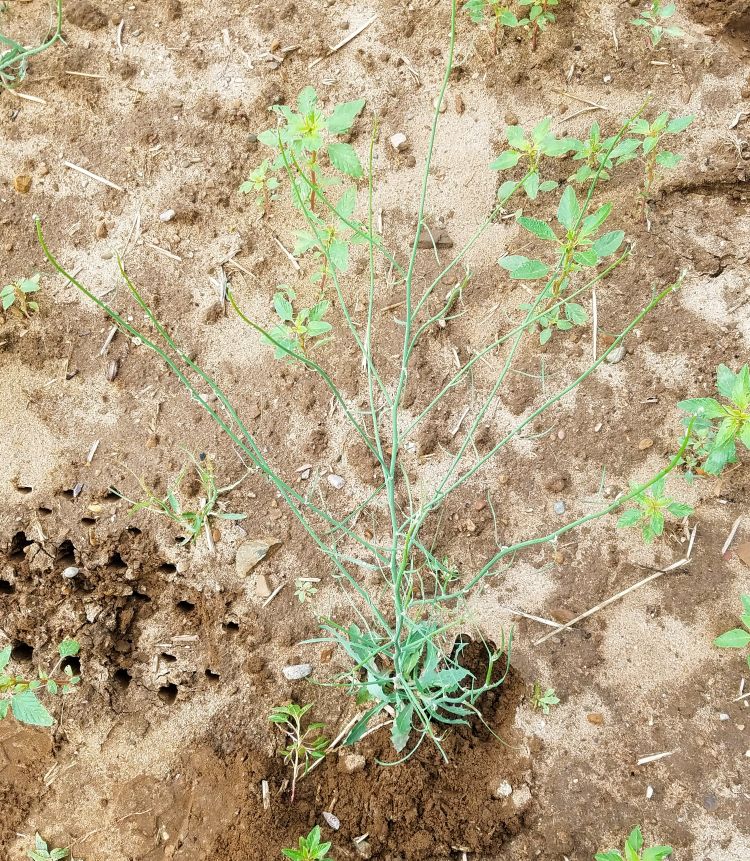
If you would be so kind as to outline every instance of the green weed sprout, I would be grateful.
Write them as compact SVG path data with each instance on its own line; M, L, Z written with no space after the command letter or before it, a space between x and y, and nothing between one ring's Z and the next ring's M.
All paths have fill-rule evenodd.
M741 599L743 609L743 613L740 619L745 628L736 628L726 632L718 637L714 641L714 645L723 648L746 648L750 643L750 595L742 594ZM748 653L747 658L748 667L750 667L750 653Z
M469 670L464 634L477 633L467 620L464 603L524 550L555 541L568 532L610 514L672 471L685 453L688 435L671 461L652 478L598 509L545 531L516 538L475 563L470 555L459 573L444 564L445 548L437 547L445 501L470 488L484 468L528 428L589 379L650 312L677 289L679 281L660 290L631 319L624 321L612 343L580 373L541 396L538 404L480 452L474 444L519 360L519 353L541 316L589 292L628 256L623 251L600 269L582 267L575 287L550 305L550 292L560 279L562 254L533 292L537 294L519 320L477 349L460 368L444 368L439 387L425 394L427 403L419 412L405 406L408 386L413 385L415 358L425 334L448 322L457 296L452 289L445 300L435 301L446 279L456 277L467 255L504 211L502 199L479 223L469 241L424 284L419 263L420 240L426 227L434 148L441 114L436 106L427 146L416 208L416 229L403 256L390 250L374 229L375 161L376 134L371 135L367 168L367 208L363 225L341 216L322 183L319 159L313 164L296 132L290 137L291 116L274 133L287 135L279 153L307 230L318 238L322 255L327 255L337 318L361 360L357 365L364 405L344 394L336 383L336 371L293 349L243 312L231 290L227 295L239 319L318 378L330 393L335 414L375 461L381 478L370 493L351 502L338 515L312 494L306 494L267 459L263 444L249 429L217 381L191 359L141 295L120 262L121 275L151 327L137 327L82 284L50 252L37 218L37 236L48 261L77 289L106 312L124 333L155 353L274 490L331 566L332 573L355 613L355 620L324 620L321 641L338 646L349 660L341 675L326 682L351 690L367 708L344 742L353 743L364 736L376 718L391 721L391 737L398 763L409 758L426 740L447 760L442 734L481 717L481 696L504 682L511 636L482 644L487 660ZM433 483L411 485L414 435L445 405L449 392L467 398L470 408ZM364 290L344 291L315 217L322 213L341 219L347 228L365 241L369 264ZM379 284L390 278L403 299L395 332L399 341L394 358L392 318L380 312L384 292ZM580 202L577 222L564 230L577 237L592 211L599 176L595 174ZM435 105L443 104L452 69L456 36L456 2L452 2L448 58ZM472 386L476 364L486 361L499 363L490 383L479 395ZM564 151L568 144L543 143L550 129L542 125L530 147ZM337 129L350 126L362 105L354 103ZM642 109L615 134L615 145L621 140ZM372 518L378 528L366 532L360 524ZM522 187L526 175L515 183L511 193Z
M610 172L624 157L632 155L640 146L640 142L636 139L627 138L620 140L615 146L615 136L602 138L599 123L593 121L588 138L583 140L569 139L573 153L572 160L584 162L570 178L569 182L585 183L590 180L598 173L600 181L610 180Z
M265 340L269 344L275 347L275 359L289 359L299 356L306 356L311 346L319 346L331 339L318 340L331 331L332 325L322 319L329 309L330 303L326 300L321 300L309 309L304 308L295 314L293 302L296 298L296 292L288 285L280 285L280 289L274 296L274 308L282 323L273 328Z
M32 294L39 290L40 275L38 273L28 278L23 278L0 288L0 298L3 312L13 311L23 318L28 319L32 316L30 312L38 312L39 307L37 302L28 298Z
M296 163L302 171L309 172L311 183L305 183L298 177L292 177L292 197L295 205L308 204L311 210L315 212L317 191L336 183L337 179L325 177L322 172L321 155L325 153L331 165L346 176L356 179L363 176L363 170L358 156L351 144L336 140L350 131L356 118L365 106L363 98L336 105L328 117L320 110L317 93L313 87L307 86L299 93L296 112L286 105L274 105L270 108L279 116L280 126L265 131L258 135L258 140L278 153L271 165L276 170L285 170L288 163Z
M25 79L28 68L28 62L32 57L49 49L62 37L62 0L56 0L55 24L51 33L45 41L34 47L27 47L0 32L0 51L3 47L7 49L0 55L0 86L10 89Z
M656 846L644 849L644 841L640 827L635 827L625 842L623 854L618 849L595 854L595 861L661 861L673 854L673 848L666 846Z
M638 506L627 509L620 517L617 524L618 528L622 528L638 526L641 530L642 537L645 543L650 544L663 533L665 521L665 513L681 518L691 515L694 509L689 505L677 502L673 498L665 496L665 485L666 481L663 477L653 484L649 490L638 493L630 499Z
M330 842L321 843L321 832L320 827L316 825L309 833L306 837L299 837L299 845L297 849L288 848L282 849L282 854L293 861L334 861L327 854L331 846Z
M330 741L323 735L314 735L325 727L325 723L311 723L303 730L303 718L312 708L312 703L301 706L290 704L274 707L269 716L269 720L280 727L289 741L288 745L281 751L284 762L292 765L291 801L294 801L298 781L307 773L315 762L325 757Z
M496 54L498 51L498 43L500 32L504 26L512 27L517 25L518 20L502 0L468 0L463 7L474 24L481 24L488 19L490 29L493 35L493 46Z
M317 592L316 582L318 582L318 578L307 578L301 577L295 579L295 587L294 594L300 603L304 603L312 598Z
M694 121L694 115L674 118L670 120L668 112L661 112L651 124L644 118L637 118L630 128L632 133L642 138L640 143L645 165L644 185L642 191L642 195L645 201L650 198L654 183L658 175L660 169L674 169L681 161L684 156L661 148L661 144L664 137L681 133ZM635 157L637 151L621 157L619 161L623 162Z
M110 488L110 491L131 504L130 515L142 510L165 516L187 533L178 543L185 545L196 540L202 531L205 530L209 547L213 547L210 526L211 519L238 521L245 519L247 515L239 513L229 513L218 508L219 497L231 491L243 481L245 476L225 487L217 487L212 460L204 456L197 459L189 455L200 482L202 491L198 509L194 510L185 508L178 495L180 487L185 478L188 467L187 464L170 483L164 498L158 495L148 486L143 478L138 479L145 496L140 500L132 500L115 488Z
M35 835L34 848L27 851L27 857L33 861L61 861L70 857L70 850L67 848L50 848L47 842L37 832Z
M65 665L60 673L61 668L65 659L79 654L80 647L77 641L65 638L58 646L58 660L50 671L37 670L38 678L32 679L14 674L8 669L13 647L9 645L0 651L0 720L5 718L10 711L18 721L33 726L48 727L54 724L54 719L47 709L38 698L40 693L46 693L52 696L68 694L80 681L80 677L74 673L70 665Z
M269 159L265 159L262 163L250 172L248 180L241 184L239 188L240 193L249 194L254 194L256 204L263 209L264 214L268 213L270 203L276 196L275 192L279 185L278 179L274 174L268 175L271 169L271 163Z
M676 13L676 5L671 2L664 2L664 0L651 0L649 7L641 12L638 17L629 22L634 25L648 28L652 46L657 47L665 35L677 38L685 35L683 30L676 26L664 26L664 23Z
M556 22L556 15L550 10L559 5L559 0L517 0L520 6L529 8L527 15L520 19L511 13L503 22L507 27L523 27L529 29L531 33L531 43L532 51L536 50L539 34L545 31L548 24Z
M553 688L549 688L543 689L539 682L535 682L533 688L532 697L531 701L533 706L547 716L550 712L550 708L560 703L559 697L558 699Z
M747 364L736 374L723 363L717 368L716 382L718 393L730 403L723 404L713 398L692 398L681 402L677 405L690 416L695 417L699 443L695 453L695 460L704 459L701 468L708 475L719 475L728 464L737 462L736 445L738 440L750 450L750 369Z
M498 198L503 204L521 187L529 199L535 200L539 192L551 191L557 187L557 182L549 180L543 182L540 176L540 165L544 158L554 158L564 156L574 148L569 138L557 139L551 131L552 117L546 117L535 126L527 138L521 125L506 126L505 133L509 148L501 153L489 166L494 170L503 171L514 168L520 163L526 172L520 183L513 180L508 180L502 183L498 191Z
M508 271L512 279L531 280L543 279L548 280L543 296L548 307L553 305L536 320L541 330L539 343L546 344L555 329L564 331L588 321L588 315L580 304L567 300L560 305L558 300L568 291L573 276L580 271L597 267L601 262L617 253L624 240L624 231L617 230L598 235L602 226L611 213L612 206L607 202L590 215L583 217L582 209L572 186L566 186L558 204L557 221L562 230L560 236L546 221L519 215L517 221L529 233L556 246L557 256L553 266L522 255L508 255L499 259L498 264ZM521 309L528 312L535 306L524 304ZM548 281L551 271L554 276Z

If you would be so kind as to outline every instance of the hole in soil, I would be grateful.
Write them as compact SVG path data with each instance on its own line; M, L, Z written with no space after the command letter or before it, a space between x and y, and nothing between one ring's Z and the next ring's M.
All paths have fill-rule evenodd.
M227 621L222 624L222 628L225 632L233 634L239 631L239 623L232 621Z
M13 535L11 540L9 554L10 558L21 559L24 555L24 549L33 543L31 540L27 539L26 535L22 530Z
M0 578L0 595L9 595L15 593L15 586L8 581Z
M85 516L81 518L81 523L85 525L93 525L97 522L96 518L91 517L87 516Z
M53 509L48 506L43 505L38 507L38 513L42 516L47 516L52 513Z
M29 494L34 490L31 486L16 484L17 491L23 494Z
M187 614L191 612L195 609L195 604L187 600L180 600L176 605L177 610L182 613Z
M167 663L173 663L177 662L177 657L167 652L161 652L161 658Z
M127 568L127 564L123 560L119 552L114 552L110 558L109 563L110 567L122 570Z
M75 562L74 545L70 540L66 539L59 546L57 550L56 561L57 563L65 565L73 564Z
M178 692L178 689L176 685L171 683L161 687L158 692L158 697L165 703L169 705L173 704L176 700Z
M176 573L177 569L176 565L172 563L162 563L159 570L164 573Z
M138 590L139 589L134 589L133 593L133 597L137 600L147 603L151 601L151 597L146 593Z
M31 663L33 660L33 647L22 641L16 641L13 646L12 651L12 656L14 660L23 663Z
M127 531L133 535L140 535L143 531L137 527L133 526L129 526L126 528L126 532Z
M211 670L207 668L205 671L205 675L208 680L213 683L217 683L220 679L220 674Z
M75 495L73 487L68 489L64 489L62 492L63 495L70 498L74 498Z
M74 675L81 675L81 669L80 658L77 656L70 656L65 659L60 666L64 669L66 667L70 667Z
M113 675L113 681L115 685L119 690L124 691L128 688L132 680L131 676L127 669L123 668L119 668Z
M116 501L122 498L119 495L110 490L103 497L103 501Z

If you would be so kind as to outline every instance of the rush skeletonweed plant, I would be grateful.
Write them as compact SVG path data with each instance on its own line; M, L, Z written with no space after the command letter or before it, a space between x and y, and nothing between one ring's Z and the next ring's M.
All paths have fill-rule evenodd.
M311 348L327 342L330 338L320 339L332 330L331 324L322 319L329 310L330 303L324 298L310 308L302 308L299 312L295 312L293 303L296 298L296 292L287 285L280 285L280 289L274 296L274 308L281 321L280 325L273 328L266 340L270 345L275 347L275 359L290 359L297 355L306 356Z
M298 848L294 849L288 848L282 850L282 854L292 861L334 861L327 854L331 846L331 842L321 842L321 831L319 826L315 826L306 837L300 837Z
M28 725L46 727L53 725L54 719L38 697L43 693L51 696L68 694L80 681L80 677L76 675L70 665L64 665L65 659L79 655L80 646L76 640L64 639L58 647L58 660L49 672L38 668L36 679L14 674L10 668L12 649L10 645L0 651L0 721L10 713L19 721Z
M705 474L719 475L727 465L737 461L736 445L738 441L750 451L750 369L747 364L736 374L723 364L717 368L716 383L718 392L728 403L722 403L713 398L692 398L679 403L678 407L688 413L688 417L694 417L697 436L696 460L702 461L699 466Z
M671 2L664 2L664 0L651 0L650 5L635 18L630 20L632 25L648 28L651 42L654 47L658 46L665 35L676 38L684 36L684 31L677 26L664 24L676 13L676 5Z
M40 274L36 274L28 278L23 278L0 288L0 297L3 313L10 311L25 319L29 319L32 313L39 311L38 303L28 297L39 291Z
M626 840L623 852L612 850L595 854L595 861L662 861L672 855L673 849L667 846L661 846L645 847L642 833L640 827L635 827Z
M325 723L310 723L303 729L303 718L312 710L312 703L302 706L289 704L274 707L268 719L283 731L289 743L281 751L285 763L292 765L291 801L294 801L298 781L307 773L315 762L325 757L330 742L326 736L316 734L325 727Z
M28 47L4 34L0 33L0 66L0 86L8 88L14 87L25 79L30 59L52 47L61 38L62 30L62 0L56 0L55 7L55 22L47 39L35 47Z
M649 544L664 533L665 514L670 514L677 518L683 518L692 514L694 509L689 505L675 501L674 499L665 495L665 489L666 479L662 478L653 484L649 490L638 493L631 499L638 506L627 509L620 517L617 524L619 528L634 527L639 527L645 543Z
M739 649L746 648L750 643L750 595L742 594L741 599L743 610L740 620L745 628L736 628L726 632L718 637L714 641L714 645L723 648L734 648ZM748 653L747 658L748 667L750 668L750 653Z

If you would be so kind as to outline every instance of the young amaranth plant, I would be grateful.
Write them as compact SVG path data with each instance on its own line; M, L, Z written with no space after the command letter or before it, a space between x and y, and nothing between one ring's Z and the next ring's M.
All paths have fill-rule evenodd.
M463 7L474 24L483 24L486 20L492 34L494 51L497 55L499 48L499 37L504 26L517 26L518 19L510 10L504 0L468 0Z
M32 313L38 312L39 306L35 300L29 299L30 295L38 292L40 276L38 273L28 278L22 278L0 288L0 300L2 307L2 311L6 313L10 311L25 319L30 319Z
M308 834L306 837L300 837L299 840L298 848L286 848L282 850L283 856L294 861L334 861L327 854L331 846L331 842L321 842L321 832L320 827L316 825Z
M54 23L46 39L35 47L28 47L4 34L0 33L0 86L9 90L24 80L27 73L29 61L32 57L49 49L58 41L62 41L62 31L63 11L62 0L56 0Z
M714 645L723 648L734 648L739 649L746 648L750 643L750 595L744 594L741 597L743 612L739 619L745 628L736 628L728 631L718 637L714 641ZM750 651L747 656L747 664L750 669Z
M681 133L692 123L695 117L692 115L670 119L668 112L661 112L651 124L646 119L638 117L629 130L641 139L640 144L644 166L644 182L641 194L646 205L652 195L653 187L660 169L674 169L682 160L683 156L662 148L661 143L665 137ZM619 158L619 164L636 157L637 149Z
M519 27L527 29L531 35L531 45L532 51L536 51L539 34L545 31L548 24L556 22L556 16L551 10L559 5L559 0L518 0L518 4L523 7L529 7L527 12L520 20L513 15L513 20L505 25L512 28Z
M312 703L301 706L292 703L274 707L269 716L269 721L279 726L289 743L281 751L284 762L292 765L292 776L290 801L294 801L298 780L305 776L315 762L324 758L330 742L324 735L315 735L325 727L325 723L310 723L303 729L303 718L312 710Z
M27 857L33 861L61 861L70 858L70 861L76 861L70 857L70 852L69 848L51 848L38 832L35 835L34 848L27 851Z
M318 378L331 394L335 410L374 459L383 478L373 491L339 516L297 488L294 476L284 477L285 466L273 465L218 383L179 346L122 269L130 292L156 333L143 332L73 277L71 283L108 314L125 333L156 353L243 454L271 484L318 549L326 556L356 615L356 622L324 621L321 641L341 647L350 664L333 682L354 694L364 713L344 740L352 744L366 733L372 721L387 712L398 762L409 758L426 739L447 759L441 735L451 727L481 716L481 697L504 682L510 643L499 631L495 643L484 643L485 667L469 669L467 653L465 600L525 549L553 542L568 532L614 511L674 469L685 448L686 440L673 460L649 481L605 506L541 534L515 538L482 561L455 574L434 551L444 502L472 482L489 462L591 376L652 309L674 292L675 284L659 292L632 318L596 360L555 389L480 455L473 444L540 316L587 292L626 258L625 254L587 278L567 297L548 307L549 291L560 274L558 260L518 321L473 354L459 369L448 369L444 381L416 416L403 405L417 347L425 334L447 317L456 297L430 308L430 299L502 213L502 202L482 221L467 244L421 290L417 264L419 240L425 227L432 158L440 115L437 107L430 132L417 207L417 226L405 260L400 261L374 232L374 134L369 145L367 211L363 227L346 217L341 220L367 243L369 263L365 301L353 320L353 298L345 292L333 266L330 279L342 325L362 359L358 366L366 393L365 407L354 409L324 365L282 343L242 312L232 291L227 294L240 319ZM451 451L447 453L434 482L409 483L414 435L445 401L447 393L458 390L471 404ZM319 206L336 218L341 214L303 162L283 151L284 166L308 230L321 241L311 204L313 189ZM377 312L384 297L375 284L391 276L404 297L396 326L400 343L395 371L386 374L393 350L379 354L377 335L390 334L391 319ZM495 362L492 384L477 397L472 371L479 362ZM453 64L456 8L452 3L448 61L436 105L443 103ZM599 177L593 177L572 233L577 234L590 212ZM49 262L68 279L72 277L49 251L38 220L36 233ZM359 522L372 519L376 528L366 532Z
M666 478L662 478L652 484L650 489L639 492L632 496L632 501L637 504L623 512L617 523L618 528L639 527L644 543L650 544L663 534L666 513L678 518L688 517L694 510L690 505L676 501L672 498L665 495Z
M58 660L50 670L37 669L37 679L13 673L9 667L12 656L12 646L8 645L0 651L0 721L10 713L20 722L33 726L48 727L54 725L54 719L39 698L40 694L45 693L51 696L68 694L80 681L80 677L75 674L71 666L64 663L67 658L78 656L80 649L78 642L72 639L65 639L58 645Z
M661 846L645 847L642 833L640 827L635 827L626 840L623 853L615 849L595 854L595 861L662 861L672 855L674 848L667 846Z
M653 47L658 46L665 35L676 38L684 36L684 31L679 27L672 25L665 26L665 22L676 13L676 5L668 0L650 0L649 6L639 13L638 17L631 19L630 23L636 26L648 28L651 43Z

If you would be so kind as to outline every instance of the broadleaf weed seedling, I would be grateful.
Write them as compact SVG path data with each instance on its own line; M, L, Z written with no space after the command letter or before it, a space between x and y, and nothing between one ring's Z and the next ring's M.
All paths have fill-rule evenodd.
M626 840L623 854L618 849L595 854L595 861L661 861L673 854L673 848L668 846L644 847L644 841L640 827L635 827Z
M196 540L204 529L208 535L212 519L236 521L246 519L246 514L225 512L218 507L219 498L239 485L246 476L242 476L239 480L225 487L217 487L213 463L209 457L203 456L197 458L190 456L202 489L202 495L196 510L186 508L180 498L180 487L185 479L188 468L187 464L169 484L165 496L160 496L146 484L143 478L138 479L145 496L140 500L132 500L115 488L109 489L132 506L129 512L131 515L143 510L165 516L187 533L178 543L185 545Z
M736 628L726 632L718 637L714 641L714 645L723 648L744 648L750 645L750 595L744 594L741 597L743 612L740 619L745 628ZM748 667L750 668L750 653L748 653L747 658Z
M330 303L324 298L310 308L304 308L295 313L293 303L296 298L296 292L288 285L280 285L280 289L274 296L274 308L282 323L273 328L265 340L275 348L275 359L291 359L298 355L306 356L312 346L319 346L331 339L318 340L332 330L332 325L323 319L329 308Z
M27 297L39 291L39 283L40 277L38 273L30 277L19 279L0 288L0 298L3 312L13 311L21 317L29 320L32 312L38 312L39 306L37 302Z
M51 696L68 694L80 681L80 677L76 675L70 665L63 666L65 659L79 655L80 647L77 641L65 638L58 646L58 660L48 672L40 668L37 671L38 678L29 678L11 673L9 666L12 654L12 646L7 646L0 651L0 721L10 713L19 721L32 726L48 727L54 725L54 719L39 699L39 694L45 693Z
M264 159L262 163L250 172L248 180L240 185L239 189L240 193L255 195L255 203L263 209L263 214L268 214L270 203L276 196L276 191L279 186L279 179L273 174L268 174L272 168L270 159Z
M728 464L737 462L736 445L738 440L750 451L750 368L747 364L736 374L725 365L721 364L717 369L716 382L718 393L730 403L723 404L713 398L691 398L679 403L678 407L688 413L688 417L695 417L699 435L699 447L694 450L695 459L704 458L701 468L708 475L719 475ZM691 419L687 418L684 423L689 423Z
M510 27L522 27L528 29L531 34L531 45L532 51L536 50L539 34L545 31L548 24L556 22L556 16L551 10L559 5L559 0L518 0L519 5L523 7L529 7L527 14L521 19L514 18L513 22L503 22Z
M573 153L572 160L584 162L567 181L582 183L586 182L597 176L599 181L606 181L610 179L610 172L623 158L632 154L638 149L640 142L636 139L625 138L616 143L616 137L612 136L602 139L601 130L598 122L593 122L587 138L583 140L569 139Z
M623 512L617 523L618 528L623 528L639 526L645 544L653 543L655 539L663 534L666 512L679 519L691 515L694 510L690 505L678 502L672 498L665 495L665 489L666 479L662 478L653 484L650 489L636 494L630 499L637 505Z
M665 35L677 38L685 35L683 30L676 26L665 26L665 22L676 13L676 4L663 0L650 0L649 6L640 13L637 18L631 19L630 23L636 26L645 27L649 29L650 40L653 47L658 46Z
M61 861L70 857L70 850L67 848L50 848L49 844L44 840L38 832L35 835L34 848L27 851L27 857L33 861ZM70 861L76 861L71 858Z
M295 579L295 587L294 594L301 604L306 602L312 599L318 590L315 584L319 582L319 578L307 578L301 577Z
M483 24L487 19L492 34L494 51L498 53L499 36L504 26L513 27L518 25L518 19L510 10L505 0L468 0L462 8L468 13L471 20L476 24Z
M665 137L681 133L693 122L696 116L692 115L670 119L668 112L661 112L651 124L645 118L638 118L630 125L630 132L641 138L640 145L645 165L644 172L644 185L641 193L646 203L649 199L660 169L674 169L682 160L682 155L661 148L662 141ZM624 155L619 159L620 163L627 161L636 156L637 150Z
M294 801L298 780L305 776L315 762L325 757L330 741L324 735L315 735L325 727L325 723L310 723L303 729L303 718L312 710L312 703L301 706L290 704L274 707L269 716L269 720L280 727L290 743L281 751L284 762L292 765L291 801Z
M533 707L539 710L547 716L550 712L550 708L560 703L560 701L553 688L546 688L545 690L539 682L535 682L533 688L532 696L531 700Z
M7 50L0 54L0 86L10 89L25 79L27 73L29 60L34 56L43 52L50 48L58 41L62 41L62 27L63 13L62 0L56 0L55 9L55 22L50 33L45 41L34 47L29 48L17 41L5 35L0 32L0 51L4 46Z
M306 837L300 837L298 848L286 848L282 850L282 854L293 861L334 861L327 854L331 846L331 842L321 842L321 831L320 827L316 825L308 834Z

